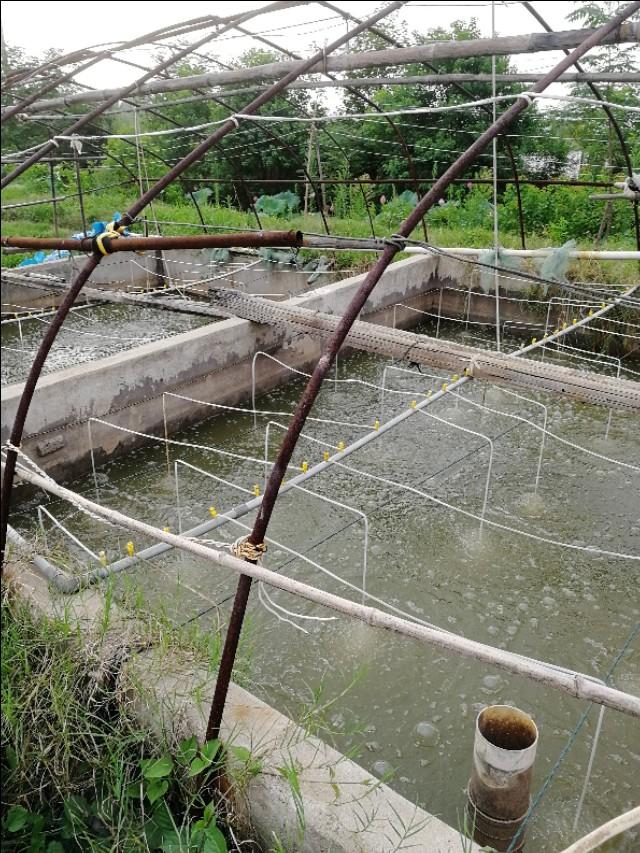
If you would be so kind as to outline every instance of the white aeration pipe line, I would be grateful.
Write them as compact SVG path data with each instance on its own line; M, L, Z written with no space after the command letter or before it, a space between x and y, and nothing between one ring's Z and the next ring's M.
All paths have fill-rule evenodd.
M581 259L610 261L640 260L640 251L629 251L615 250L607 251L585 250L569 250L567 256L572 259ZM551 255L558 250L554 248L524 249L510 249L500 248L500 255L507 257L518 257L531 258L546 257ZM493 250L486 248L454 247L438 247L438 251L445 253L462 256L475 256ZM420 254L433 255L433 251L421 246L405 246L402 251L408 254Z

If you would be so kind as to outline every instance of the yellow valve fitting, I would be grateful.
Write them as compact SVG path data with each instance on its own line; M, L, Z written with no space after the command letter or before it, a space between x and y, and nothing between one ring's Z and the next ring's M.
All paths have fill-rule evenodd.
M301 469L303 473L307 473L308 469L308 462L304 460L301 466Z
M216 518L218 513L217 514L217 510L212 506L209 507L209 512L212 518Z
M329 451L325 450L323 453L323 459L325 462L329 461L330 456Z
M380 423L379 419L376 418L374 423L374 427L373 427L375 431L378 431L380 427Z
M129 541L126 546L127 554L128 552L129 557L133 557L135 553L134 543L131 541Z
M98 554L99 560L102 565L105 566L107 565L107 556L105 551L101 550Z
M415 409L416 409L417 405L417 401L416 400L412 400L410 403L410 408Z
M254 484L253 489L253 493L256 497L260 496L260 489L258 484Z
M345 450L345 445L343 441L340 441L338 444L338 451L342 452L343 451Z

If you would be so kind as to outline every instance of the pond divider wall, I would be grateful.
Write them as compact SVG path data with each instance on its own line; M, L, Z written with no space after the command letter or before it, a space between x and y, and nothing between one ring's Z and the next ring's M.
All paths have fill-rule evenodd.
M251 396L251 361L256 351L268 352L290 366L304 371L312 368L322 353L322 343L316 339L235 318L219 321L95 361L57 371L40 379L27 423L23 447L51 477L63 479L89 470L91 446L87 421L97 417L130 430L164 436L162 393L175 392L203 401L232 405L247 404ZM367 302L362 316L366 321L406 329L427 318L411 308L434 313L440 308L443 317L465 317L467 265L445 258L415 257L393 263ZM293 298L289 304L341 315L364 276L360 275L333 282ZM96 465L144 443L145 439L93 422L91 429ZM173 398L165 408L169 433L212 415L211 407ZM290 371L265 358L256 363L257 388L262 392L291 379ZM1 441L7 441L23 385L19 383L2 389ZM533 316L527 303L504 300L501 306L501 321L544 321L544 317ZM493 299L473 297L469 319L490 322L495 309Z
M175 391L203 401L235 405L247 402L251 391L251 362L255 352L264 350L297 369L311 368L321 354L321 342L237 319L226 319L159 341L155 341L100 360L60 370L40 379L28 419L22 448L57 480L90 469L89 418L101 418L117 425L140 432L164 436L162 393ZM457 281L437 279L438 259L414 258L394 263L372 295L364 315L368 321L391 325L394 303L403 302L421 309L431 305L429 292L444 283L454 287ZM293 299L291 304L341 314L362 279L360 275L324 286ZM145 440L98 424L91 425L95 456L98 465L114 454L125 452ZM166 408L169 432L211 415L210 407L172 399ZM7 440L21 393L22 383L2 389L1 441ZM257 386L262 392L291 378L290 372L264 358L257 363ZM398 324L417 324L421 315L406 311L407 318L397 317Z

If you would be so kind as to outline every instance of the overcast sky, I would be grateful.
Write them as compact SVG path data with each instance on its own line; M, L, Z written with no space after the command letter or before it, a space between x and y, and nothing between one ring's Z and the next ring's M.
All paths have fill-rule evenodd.
M65 52L96 44L130 39L160 27L208 14L226 15L267 5L263 2L161 2L120 3L116 6L60 0L56 2L26 2L22 0L7 0L1 4L4 37L7 44L20 46L30 54L39 55L49 48L57 48ZM332 12L314 3L307 3L257 18L246 25L247 29L271 35L288 48L302 53L336 38L345 31L345 22ZM426 30L436 26L446 27L454 20L476 17L484 37L491 35L492 4L484 0L458 3L434 2L407 3L400 13L411 29ZM496 30L498 34L516 34L539 31L543 28L517 2L495 2ZM118 63L105 62L79 76L79 81L94 87L118 86L131 82L142 72ZM543 2L539 0L535 6L556 30L575 28L565 17L576 5L572 2ZM251 46L250 39L231 35L216 42L216 55L223 60L236 57ZM547 70L559 57L558 52L516 57L517 66L524 71ZM379 2L337 0L337 5L359 17L366 17L380 6ZM143 62L149 54L139 51L128 56Z

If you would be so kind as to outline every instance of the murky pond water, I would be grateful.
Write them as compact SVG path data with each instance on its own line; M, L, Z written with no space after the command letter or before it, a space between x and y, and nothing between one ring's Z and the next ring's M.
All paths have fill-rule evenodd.
M151 341L160 339L196 328L212 321L209 317L181 314L140 306L118 305L98 305L76 311L65 321L45 365L44 374L113 355ZM1 385L24 381L41 340L46 332L51 316L17 321L2 325L2 356Z
M306 485L281 497L272 521L266 565L358 601L363 580L364 523L360 514L319 499L324 496L366 514L369 527L366 590L387 605L471 638L602 678L615 662L612 685L640 694L638 642L624 647L640 620L639 562L580 548L640 555L640 473L546 438L537 497L534 492L541 433L525 423L487 409L518 415L541 425L546 404L551 432L612 459L640 465L640 432L636 417L614 414L606 440L608 411L535 393L530 402L479 383L467 383L459 400L448 396L427 410L442 420L419 413ZM485 703L513 703L534 715L541 734L533 788L544 784L588 705L556 691L344 618L325 621L267 612L254 588L250 607L253 689L267 701L298 718L315 702L320 734L344 750L358 748L357 759L373 776L393 770L392 786L453 826L461 825L465 786L469 776L475 716ZM254 458L249 462L195 447L170 447L170 465L162 443L134 452L73 483L77 489L149 522L187 528L208 517L209 507L227 511L263 483L264 430L269 419L284 425L286 416L259 416L256 430L249 414L219 415L173 438ZM640 799L640 724L620 713L607 711L577 832L572 829L598 716L595 708L564 758L529 827L527 850L554 852ZM301 441L293 463L320 461L324 449L361 437L374 422L406 409L418 393L439 386L444 378L390 371L387 385L403 394L386 394L383 414L379 390L353 382L327 383L313 414L345 425L310 422L305 433L320 442ZM180 554L171 554L141 566L135 574L150 600L163 604L174 621L182 623L200 613L203 626L227 617L236 579ZM125 553L127 534L100 527L52 499L44 505L94 550L105 549L112 560ZM340 376L380 385L386 361L358 353L340 362ZM258 399L261 410L289 412L303 387L294 381ZM313 618L332 614L273 590L269 599L292 613ZM489 459L489 437L494 444L486 526L460 512L481 513ZM22 505L16 526L33 529L35 499ZM217 541L231 542L246 529L231 523L212 534ZM272 460L283 430L270 426L269 454ZM45 520L50 545L62 542ZM526 536L523 532L579 548L570 548ZM87 566L85 558L76 551L78 572ZM403 483L450 506L402 488ZM614 849L631 851L638 837ZM181 512L176 507L176 470ZM510 533L487 522L513 527ZM313 565L286 550L306 555ZM240 521L251 526L253 514Z

